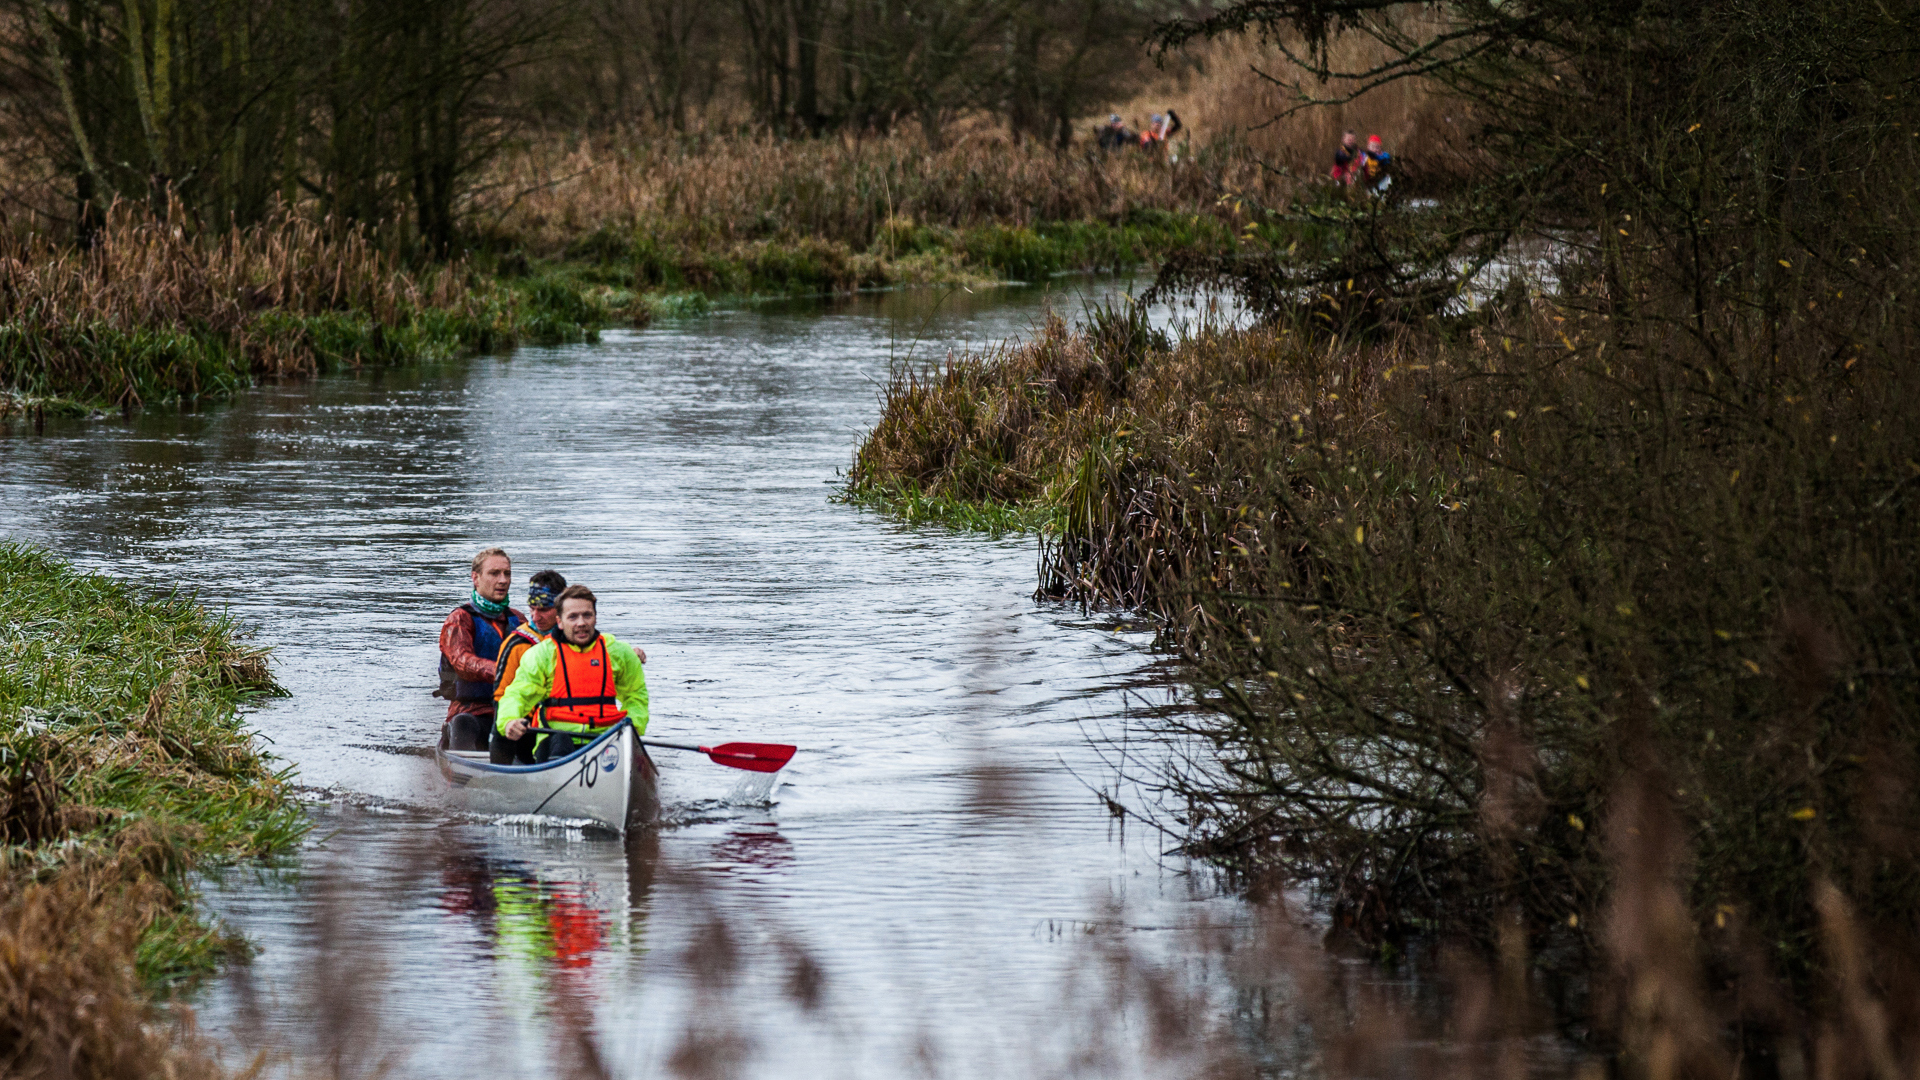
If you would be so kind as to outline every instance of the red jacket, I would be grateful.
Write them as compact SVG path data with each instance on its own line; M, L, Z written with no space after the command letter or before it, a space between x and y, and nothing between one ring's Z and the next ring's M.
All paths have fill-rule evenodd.
M496 658L478 656L474 650L474 630L472 613L464 605L453 610L442 624L438 647L460 678L475 682L493 682L496 672ZM492 714L492 706L471 702L450 701L447 718L462 713L484 716ZM525 619L517 609L509 608L509 615Z

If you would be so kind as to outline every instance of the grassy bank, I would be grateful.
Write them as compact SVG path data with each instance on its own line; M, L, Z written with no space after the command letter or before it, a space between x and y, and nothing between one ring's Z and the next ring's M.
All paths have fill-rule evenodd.
M203 1075L209 1067L179 1045L151 1003L152 988L210 968L241 945L194 915L187 875L204 861L282 851L303 833L304 817L289 799L286 781L246 735L236 711L245 703L277 692L262 651L247 645L235 627L180 596L147 597L110 578L76 571L48 554L12 543L0 543L0 645L7 652L0 687L0 1064L10 1076Z
M1047 222L1032 226L990 225L956 230L894 218L864 250L842 242L809 237L754 240L710 247L663 233L595 234L570 254L592 257L584 277L646 291L671 294L689 290L738 297L818 294L918 284L971 284L1007 280L1035 282L1065 272L1127 270L1182 250L1225 252L1235 249L1235 236L1229 228L1209 215L1142 211L1121 222L1087 221Z
M324 369L427 360L512 346L591 339L603 325L702 311L712 298L826 293L908 284L1035 280L1066 271L1130 269L1177 251L1228 256L1239 247L1248 210L1217 198L1222 171L1246 172L1239 159L1173 165L1136 153L1109 156L978 145L935 153L910 139L767 143L743 138L690 144L676 151L547 147L516 159L500 190L527 182L534 193L475 219L484 223L472 259L434 266L398 263L370 233L291 215L248 229L208 235L180 219L154 220L122 207L84 252L33 236L13 238L0 262L0 407L84 411L226 396L257 379L309 376ZM596 152L611 156L596 164L577 160Z
M535 142L494 160L470 207L463 256L442 264L397 260L382 229L336 228L302 207L247 229L211 234L181 215L155 221L124 205L111 214L88 251L54 244L43 234L14 235L0 254L0 410L120 408L225 396L259 378L303 377L330 368L403 363L508 347L588 339L603 325L699 312L716 298L816 294L901 285L1043 279L1064 272L1132 269L1180 253L1190 258L1231 257L1249 243L1269 248L1280 238L1273 213L1310 187L1262 165L1228 130L1180 144L1170 156L1016 143L983 128L936 148L914 135L786 141L741 135Z

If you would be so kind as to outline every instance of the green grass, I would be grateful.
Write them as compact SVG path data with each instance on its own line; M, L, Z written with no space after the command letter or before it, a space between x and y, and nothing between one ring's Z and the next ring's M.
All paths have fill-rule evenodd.
M0 325L0 368L15 377L10 392L28 398L69 400L102 406L130 392L138 400L169 401L192 397L228 395L250 383L250 361L231 339L211 332L161 327L128 330L104 324L90 324L49 331L15 324Z
M5 417L13 413L48 415L75 418L89 416L94 410L87 403L60 396L37 396L8 391L0 391L0 417Z
M1062 513L1052 506L1026 506L990 500L972 500L927 494L911 484L901 483L881 486L846 487L833 497L835 501L876 511L910 524L936 524L959 530L999 535L1014 532L1036 532L1058 522Z
M290 769L277 769L246 732L239 709L280 692L268 673L266 651L249 644L236 626L183 595L148 596L107 576L79 571L44 551L0 541L0 645L9 660L0 673L0 780L13 795L0 802L9 873L51 874L86 851L111 851L123 836L162 835L171 855L157 867L142 862L139 872L164 878L174 902L154 913L139 942L138 969L149 979L169 980L206 970L236 948L227 935L202 923L193 913L187 875L200 863L287 851L307 830L306 817L290 797ZM55 787L19 795L34 776L48 777Z
M1140 209L1120 221L1060 221L1030 227L994 225L957 229L896 219L881 227L864 247L824 238L784 236L724 243L669 226L639 228L629 235L604 227L570 246L556 272L579 279L626 286L650 296L708 295L734 297L792 296L911 284L970 284L1010 279L1032 281L1067 272L1130 269L1180 250L1234 251L1239 241L1219 218Z
M255 320L255 327L267 333L293 339L314 354L323 369L344 366L386 366L443 359L509 347L517 343L554 344L597 341L599 330L615 319L616 309L632 299L630 294L553 274L500 283L480 292L476 302L462 308L421 307L385 324L363 312L349 311L306 315L283 311L266 311Z
M644 294L639 301L647 308L650 318L659 319L690 318L708 315L713 309L712 301L703 293L692 291L679 292L665 292Z

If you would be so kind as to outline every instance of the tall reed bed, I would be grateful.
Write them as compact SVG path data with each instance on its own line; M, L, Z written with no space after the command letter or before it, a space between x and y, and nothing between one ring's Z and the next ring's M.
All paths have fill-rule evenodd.
M460 264L413 269L398 263L362 231L286 214L258 227L206 235L177 212L163 219L119 206L88 250L56 245L42 235L11 236L0 245L0 387L29 398L67 398L128 408L147 403L230 393L255 377L308 376L329 365L380 364L499 347L525 336L564 340L588 335L607 312L564 288L507 289L481 279Z
M1012 140L989 114L966 117L938 147L912 132L797 140L728 133L720 128L697 134L639 130L594 139L540 139L498 159L472 208L479 229L522 244L531 255L550 256L591 243L629 245L636 229L675 244L717 246L806 237L864 252L886 244L890 223L902 221L958 231L989 226L1028 228L1055 222L1122 221L1137 213L1216 213L1223 193L1283 206L1300 183L1323 177L1343 129L1378 134L1425 173L1445 176L1458 167L1472 123L1468 113L1424 80L1408 79L1351 103L1275 118L1304 93L1334 98L1354 89L1340 80L1321 85L1274 44L1225 40L1196 43L1167 58L1166 74L1113 107L1135 128L1144 128L1148 115L1175 107L1186 127L1164 154L1096 149L1107 107L1085 118L1067 150L1044 140ZM1353 34L1333 41L1328 59L1337 66L1363 71L1389 58L1386 48Z
M1120 223L1147 214L1210 214L1225 187L1266 189L1278 181L1243 156L1207 154L1174 163L1137 151L1103 154L1086 145L1064 152L1036 143L1015 144L983 130L936 150L914 136L793 140L747 137L690 136L544 143L501 160L477 216L484 225L536 255L638 257L650 245L719 250L776 240L812 239L855 253L888 253L902 225L958 230L992 227L1030 230L1046 223L1092 221Z

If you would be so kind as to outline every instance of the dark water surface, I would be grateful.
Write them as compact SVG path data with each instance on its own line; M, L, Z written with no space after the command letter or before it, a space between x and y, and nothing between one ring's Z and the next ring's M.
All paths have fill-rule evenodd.
M1089 927L1135 926L1130 939L1204 986L1208 960L1165 927L1240 919L1239 908L1160 859L1158 837L1121 828L1089 787L1111 782L1105 741L1125 733L1127 707L1168 694L1143 635L1033 600L1034 545L904 526L827 500L831 482L872 420L890 361L1026 334L1049 302L1041 289L913 293L744 310L607 336L602 343L258 389L208 411L0 429L0 531L156 587L186 587L258 630L290 695L252 718L312 794L316 831L284 869L236 868L209 889L209 905L262 948L257 959L196 993L201 1024L235 1053L275 1045L310 1073L323 1053L408 1076L551 1075L588 1042L616 1076L731 1065L764 1076L1115 1075L1146 1067L1123 1048L1141 1032L1087 1033ZM517 598L530 572L550 566L599 593L602 627L647 650L655 737L795 742L804 749L769 793L698 757L660 754L667 822L624 843L539 824L469 820L439 809L439 780L415 749L433 741L444 706L432 698L438 623L465 594L472 551L496 543L514 555ZM1113 1038L1117 1056L1088 1056L1088 1045Z

